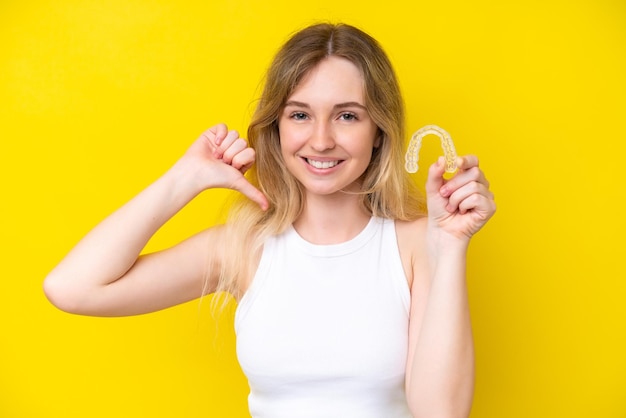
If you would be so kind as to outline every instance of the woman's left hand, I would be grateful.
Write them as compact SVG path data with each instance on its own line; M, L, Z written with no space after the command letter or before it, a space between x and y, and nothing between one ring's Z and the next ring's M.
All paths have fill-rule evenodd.
M489 189L489 183L479 166L478 158L474 154L456 158L457 172L448 181L443 177L445 170L445 161L443 157L430 167L426 184L429 224L457 238L468 241L491 217L495 213L496 207L493 194Z

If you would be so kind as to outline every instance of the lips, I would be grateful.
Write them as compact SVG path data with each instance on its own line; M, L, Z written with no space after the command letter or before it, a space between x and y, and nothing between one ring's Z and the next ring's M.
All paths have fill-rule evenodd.
M310 165L318 169L327 169L332 168L339 164L342 160L325 161L321 161L315 160L308 158L306 158L306 162Z

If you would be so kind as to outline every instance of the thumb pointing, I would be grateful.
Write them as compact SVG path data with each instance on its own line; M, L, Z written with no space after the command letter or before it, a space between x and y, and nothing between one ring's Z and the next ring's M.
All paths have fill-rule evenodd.
M269 203L266 196L259 190L250 183L248 181L245 177L241 177L234 185L234 189L240 192L259 205L263 211L267 210L269 207Z

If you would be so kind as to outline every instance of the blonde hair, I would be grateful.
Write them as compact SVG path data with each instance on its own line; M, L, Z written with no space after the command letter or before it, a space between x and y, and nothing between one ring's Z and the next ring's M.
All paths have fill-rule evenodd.
M271 206L264 212L253 202L244 197L240 198L232 208L223 234L225 252L220 255L218 289L239 298L243 281L252 276L255 263L265 241L269 236L281 233L296 220L304 207L304 194L302 186L288 171L282 158L278 128L278 119L287 100L304 77L326 57L335 56L349 60L359 69L364 79L366 108L378 128L380 146L374 149L371 162L363 175L361 202L364 209L373 216L399 220L413 220L425 214L424 200L415 188L403 165L404 137L404 107L395 72L387 56L376 40L362 31L350 25L322 23L307 27L293 35L277 53L267 73L263 92L248 129L249 145L256 150L256 163L249 173L249 181L265 194Z

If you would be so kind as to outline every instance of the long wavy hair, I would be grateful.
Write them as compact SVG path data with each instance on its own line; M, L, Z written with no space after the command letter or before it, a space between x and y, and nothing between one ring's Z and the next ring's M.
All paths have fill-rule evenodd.
M310 26L294 34L276 54L267 73L263 91L248 129L248 142L256 152L256 164L248 173L249 181L265 194L271 206L264 212L254 203L242 196L232 207L222 235L224 252L220 256L217 292L227 292L238 298L242 296L242 284L251 277L263 244L268 237L282 232L297 219L305 204L303 187L286 168L281 153L278 120L288 99L306 75L322 61L331 55L347 59L359 69L364 79L365 104L372 119L378 127L380 146L374 149L371 161L362 177L361 203L364 209L373 216L397 220L413 220L425 214L424 199L414 186L411 179L404 169L404 145L405 123L404 106L395 72L386 54L376 40L358 28L345 24L322 23Z

